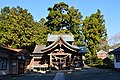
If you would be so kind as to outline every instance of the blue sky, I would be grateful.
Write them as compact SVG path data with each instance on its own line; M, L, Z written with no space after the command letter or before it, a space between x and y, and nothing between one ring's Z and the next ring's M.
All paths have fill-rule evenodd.
M64 2L68 4L69 6L73 6L81 12L84 17L89 16L93 13L96 13L97 9L100 9L102 13L104 16L105 22L106 20L106 26L108 35L108 39L109 38L114 35L120 33L120 26L119 28L120 24L120 0L41 0L43 1L39 0L1 0L0 3L0 9L6 6L13 7L19 6L23 8L28 10L28 12L30 12L33 16L35 21L39 21L41 17L45 18L46 17L48 13L47 9L49 8L47 7L52 7L55 3Z

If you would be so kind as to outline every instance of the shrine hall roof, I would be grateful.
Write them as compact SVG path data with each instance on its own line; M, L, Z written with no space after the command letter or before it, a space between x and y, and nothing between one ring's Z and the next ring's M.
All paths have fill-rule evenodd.
M72 51L74 51L80 53L87 53L87 52L86 48L82 47L80 47L73 45L69 44L69 42L73 42L74 40L74 38L72 34L57 34L59 35L53 34L48 34L48 39L47 40L48 42L52 42L53 43L48 46L42 45L36 45L34 50L33 53L43 53L51 50L57 46L57 45L61 46L61 43L60 45L59 40L62 44L62 45ZM61 41L62 41L63 42L61 42Z
M49 42L53 42L57 40L59 36L62 37L62 38L64 41L68 41L73 42L74 40L74 38L72 34L48 34L48 35L47 41Z
M74 45L69 44L68 42L64 40L62 36L58 36L56 40L57 41L55 41L50 45L43 49L42 51L45 51L53 48L57 46L59 44L57 44L59 41L60 40L64 43L62 44L66 44L63 46L65 46L69 49L74 49L72 50L76 49L74 50L79 50L79 47Z

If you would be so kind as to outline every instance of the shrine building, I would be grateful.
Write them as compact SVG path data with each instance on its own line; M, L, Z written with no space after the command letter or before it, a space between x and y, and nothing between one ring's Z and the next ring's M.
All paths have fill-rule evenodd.
M72 34L61 34L55 35L57 34L48 34L47 43L46 45L36 45L32 55L33 57L29 66L29 68L33 69L33 70L37 69L35 70L46 70L51 69L62 70L66 70L70 69L79 68L84 66L83 63L82 55L83 56L86 52L87 54L87 51L85 47L86 46L78 46L80 47L73 45L74 42L74 38Z

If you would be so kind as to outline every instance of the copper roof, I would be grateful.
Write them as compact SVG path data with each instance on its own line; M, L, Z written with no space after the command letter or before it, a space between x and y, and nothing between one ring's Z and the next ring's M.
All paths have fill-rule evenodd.
M76 49L74 50L79 50L79 47L72 45L65 41L62 36L59 36L56 41L53 42L53 43L42 50L43 52L49 49L56 47L58 44L57 44L60 39L64 44L63 45L69 49L73 50Z
M53 42L53 43L46 47L45 45L36 45L34 50L33 53L43 53L51 50L56 47L56 46L60 44L59 41L59 39L62 43L62 45L72 51L74 51L80 53L87 53L88 51L87 52L86 47L80 47L73 45L69 44L69 41L74 41L73 35L71 34L63 34L65 35L61 34L57 35L52 34L48 34L48 40L46 41L50 42L48 41L52 42Z
M48 42L52 42L56 41L59 36L62 37L63 40L65 41L69 41L73 42L74 40L74 38L72 34L48 34L48 39L47 40Z

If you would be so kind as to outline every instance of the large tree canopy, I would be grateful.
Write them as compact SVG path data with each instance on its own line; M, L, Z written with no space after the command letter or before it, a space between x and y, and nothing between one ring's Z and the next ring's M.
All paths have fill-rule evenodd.
M62 2L58 4L56 4L52 7L54 8L48 8L49 13L47 17L45 18L48 20L46 24L49 28L50 30L55 31L59 31L62 27L66 26L65 27L69 25L67 24L69 19L69 16L66 14L68 10L68 5L63 2Z
M39 23L34 21L33 18L33 16L29 13L28 12L26 9L23 9L18 6L19 7L14 8L16 7L11 8L7 7L5 7L1 10L0 17L0 44L2 44L6 45L10 47L17 48L25 48L30 47L30 46L38 43L44 43L41 38L41 35L42 33L45 34L45 30L42 29L46 29L42 27L40 28L41 23L40 25ZM38 41L39 38L39 42Z
M89 54L87 54L88 56L87 57L93 62L91 63L95 62L96 55L96 51L100 48L97 47L102 45L98 45L102 42L105 41L107 41L107 34L105 26L105 20L103 19L103 15L102 15L100 10L96 10L98 11L96 13L91 15L90 17L86 17L84 21L83 20L82 31L84 36L84 40L86 44L89 51Z
M80 39L79 41L80 34L79 34L81 22L82 16L80 12L79 12L77 8L76 10L73 6L69 8L68 4L64 3L65 2L61 2L56 4L52 7L48 8L49 13L47 17L46 16L47 21L46 24L50 31L50 33L56 33L56 30L58 34L58 30L59 31L63 33L64 32L60 30L66 29L64 33L67 32L65 33L71 32L74 36L75 40L75 44L77 45L80 44Z

